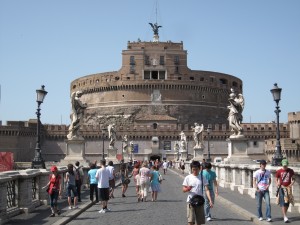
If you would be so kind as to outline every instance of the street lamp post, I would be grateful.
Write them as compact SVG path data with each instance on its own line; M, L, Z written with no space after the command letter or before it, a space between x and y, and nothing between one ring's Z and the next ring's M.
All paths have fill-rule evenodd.
M210 124L209 124L207 128L207 132L208 144L208 155L207 162L210 163L211 162L210 149L210 134L212 130L212 128Z
M36 90L37 95L37 99L36 100L38 104L37 113L36 111L37 119L37 132L36 143L35 152L35 156L32 162L32 168L44 168L45 170L45 163L41 155L40 140L40 115L41 117L40 109L41 111L40 106L48 92L43 88L46 86L42 85L41 88Z
M279 119L279 114L281 111L279 106L279 102L281 99L281 93L282 89L277 86L277 83L275 83L273 89L270 90L273 96L273 98L276 103L276 110L274 111L276 114L277 120L276 139L276 151L273 157L272 161L272 165L275 166L280 166L283 158L281 150L280 138Z
M105 132L108 130L105 128L100 129L102 130L102 139L103 143L102 154L102 160L104 160L105 159L104 154L104 142Z

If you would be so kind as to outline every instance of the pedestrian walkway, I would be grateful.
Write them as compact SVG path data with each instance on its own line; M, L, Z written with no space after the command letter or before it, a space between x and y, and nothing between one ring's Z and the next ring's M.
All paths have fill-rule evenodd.
M78 225L87 224L91 225L106 224L130 225L139 224L151 225L153 224L168 225L187 224L186 213L186 198L187 194L182 192L182 186L183 178L188 174L182 174L181 171L169 169L162 183L162 192L158 194L158 202L142 202L138 203L135 193L135 188L133 182L130 183L125 199L121 197L121 187L117 188L115 192L115 198L109 201L108 207L113 211L103 214L97 213L100 209L100 204L91 203L89 199L89 190L83 191L82 203L79 204L79 209L69 211L66 199L60 200L60 204L62 207L62 215L54 217L49 217L50 213L49 206L42 206L37 208L34 212L27 215L23 214L15 217L10 221L7 224L61 224L69 224ZM256 214L256 204L254 199L247 195L242 195L229 189L219 187L220 196L216 198L216 202L212 212L213 221L206 223L213 225L221 224L224 225L231 225L270 224L265 221L258 221ZM279 206L272 204L272 224L283 224L280 208ZM300 217L299 213L287 213L292 224L300 224ZM151 200L150 193L148 199Z

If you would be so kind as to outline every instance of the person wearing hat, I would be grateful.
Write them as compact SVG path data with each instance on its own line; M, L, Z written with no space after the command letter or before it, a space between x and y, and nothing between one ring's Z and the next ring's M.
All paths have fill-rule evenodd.
M51 170L52 174L49 175L49 181L47 185L43 187L43 189L46 188L50 198L51 213L50 217L54 217L56 212L59 216L61 213L61 212L58 208L57 204L58 198L59 197L61 198L62 189L61 184L61 177L58 173L58 169L56 166L52 166L50 170Z
M287 159L283 159L281 162L282 166L282 168L276 171L276 181L278 189L276 195L278 198L280 206L281 206L285 224L286 223L290 222L289 221L288 217L286 216L289 205L291 202L293 205L292 186L295 181L295 177L293 169L289 168L288 167L288 163L289 164Z
M266 204L266 221L270 222L272 221L271 216L271 207L270 200L269 187L271 183L271 173L270 171L266 169L266 164L267 164L265 160L261 160L260 163L260 169L259 169L253 173L253 185L256 190L255 194L257 206L257 214L260 221L264 220L263 219L262 208L262 199L264 199Z

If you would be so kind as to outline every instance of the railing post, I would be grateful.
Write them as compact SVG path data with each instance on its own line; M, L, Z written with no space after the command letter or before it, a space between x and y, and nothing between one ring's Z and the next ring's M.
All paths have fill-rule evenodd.
M1 201L0 208L0 224L4 224L8 219L7 212L7 184L12 178L9 177L4 174L1 174L0 177L0 203Z

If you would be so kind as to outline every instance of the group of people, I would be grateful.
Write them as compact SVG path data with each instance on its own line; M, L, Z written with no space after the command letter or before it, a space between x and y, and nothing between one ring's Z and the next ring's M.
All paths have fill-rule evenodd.
M216 173L211 169L212 167L211 163L202 162L202 164L198 161L193 161L191 164L191 174L190 174L184 178L182 191L188 193L187 202L187 210L188 224L194 224L199 225L205 223L205 218L208 222L212 220L211 212L211 208L213 208L215 196L218 196L218 186L216 178ZM293 169L289 168L287 159L283 159L281 163L283 167L276 171L276 183L277 189L276 193L277 199L277 203L282 208L283 220L286 223L290 222L286 214L290 204L294 204L292 192L292 187L295 181L295 175ZM257 215L259 220L263 222L262 204L262 200L265 199L266 209L266 221L272 223L270 197L269 188L271 184L271 172L265 168L267 163L265 160L260 160L260 169L259 169L253 173L253 185L256 190L255 196L257 207ZM197 199L198 203L196 207L193 199Z
M74 165L69 163L67 167L68 169L64 178L65 180L68 199L69 209L78 208L77 202L81 202L81 191L83 172L82 168L77 160L74 167ZM50 170L53 173L49 175L49 181L46 186L43 187L43 189L47 188L47 193L49 194L51 211L50 217L54 217L55 214L60 215L61 213L60 209L59 209L57 204L58 198L62 198L62 176L58 173L58 169L56 166L52 166Z
M292 187L295 181L295 177L293 169L289 168L288 165L289 164L287 159L281 160L282 168L276 171L276 175L275 176L276 180L277 192L276 190L277 204L282 208L283 219L285 223L289 222L287 215L287 211L290 204L294 204L292 192ZM271 222L272 220L271 213L271 209L269 188L272 181L271 176L271 172L265 168L267 163L265 160L260 160L260 169L256 171L253 175L253 181L254 187L256 191L255 195L257 204L257 214L260 221L264 220L263 219L262 208L262 199L266 200L265 201L266 207L266 221Z
M199 161L192 161L190 165L191 167L191 174L187 175L183 182L183 189L182 187L183 192L188 192L187 203L187 212L188 224L195 224L199 225L201 224L205 224L205 220L210 221L212 220L211 212L211 208L213 208L215 196L218 196L218 186L216 178L216 174L212 169L211 171L212 165L211 163L202 163L202 166ZM198 197L198 204L194 205L192 202L195 197Z

